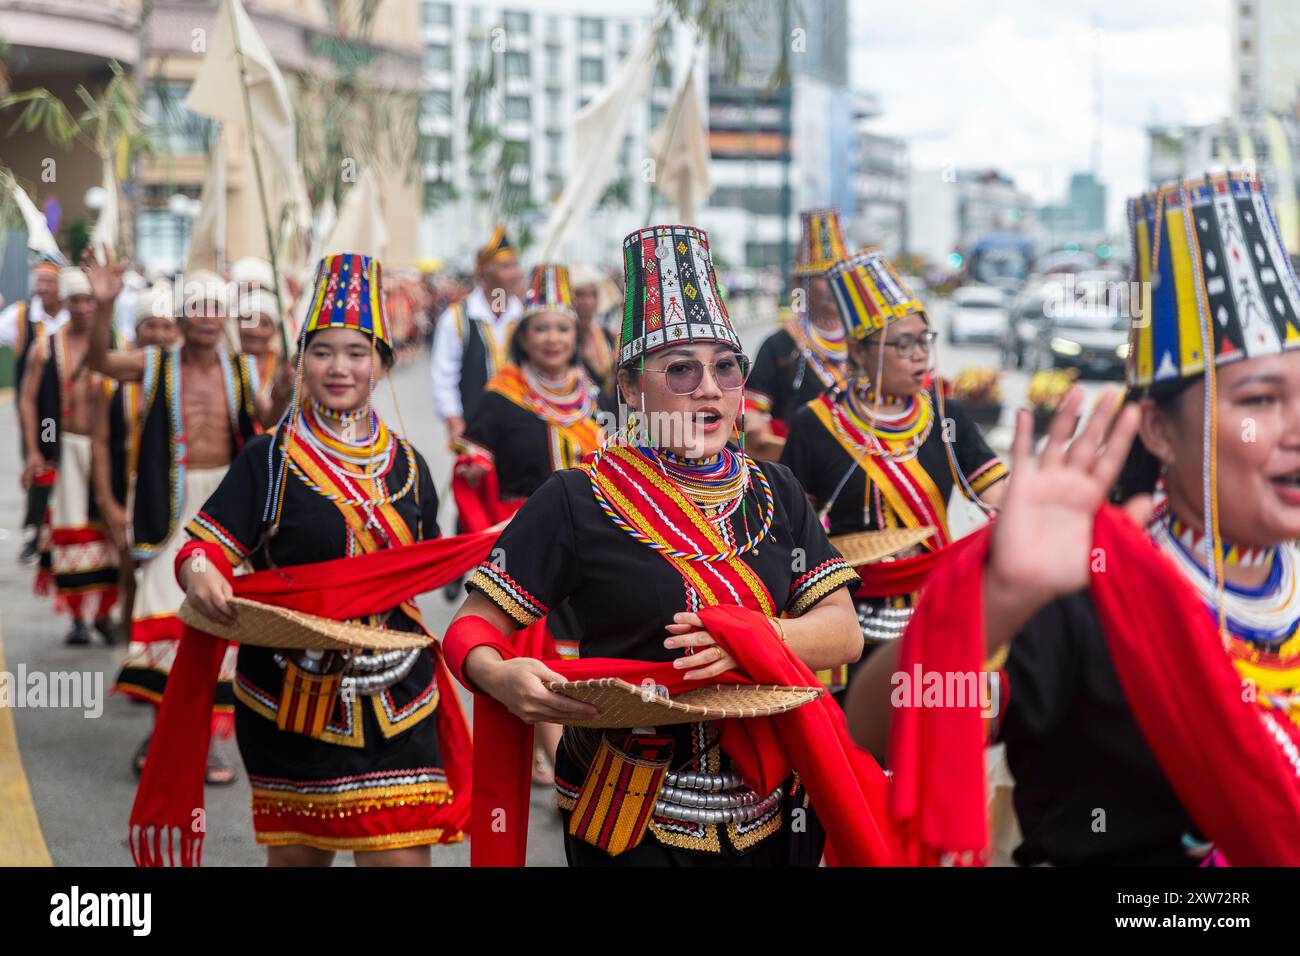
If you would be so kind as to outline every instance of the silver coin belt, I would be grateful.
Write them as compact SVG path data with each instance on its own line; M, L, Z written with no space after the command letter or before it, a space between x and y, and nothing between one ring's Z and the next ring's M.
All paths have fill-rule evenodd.
M896 640L902 636L913 612L913 607L894 608L873 606L865 603L857 607L858 620L864 639L868 643L883 643Z
M699 824L747 823L768 815L777 807L783 795L783 788L779 787L765 798L744 786L740 776L731 770L718 774L694 773L668 774L655 805L654 815L664 818Z
M422 651L418 648L411 650L395 650L355 657L350 660L340 684L340 693L345 696L362 696L376 694L398 683L410 673ZM285 667L285 658L278 654L274 657L281 668Z

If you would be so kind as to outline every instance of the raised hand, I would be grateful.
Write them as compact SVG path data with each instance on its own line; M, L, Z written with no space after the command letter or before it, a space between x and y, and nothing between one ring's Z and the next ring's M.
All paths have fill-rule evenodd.
M1121 470L1138 427L1139 411L1136 404L1123 408L1107 438L1107 429L1120 399L1117 390L1107 390L1077 438L1069 440L1078 421L1084 393L1076 386L1066 395L1048 429L1046 443L1035 462L1032 449L1032 421L1027 411L1018 412L1009 483L993 533L987 565L993 591L1015 594L1018 601L1033 602L1034 610L1051 600L1081 590L1088 585L1094 517Z
M81 258L82 268L86 271L93 292L97 301L102 304L112 304L123 289L124 262L115 262L107 246L103 244L98 258L88 245Z

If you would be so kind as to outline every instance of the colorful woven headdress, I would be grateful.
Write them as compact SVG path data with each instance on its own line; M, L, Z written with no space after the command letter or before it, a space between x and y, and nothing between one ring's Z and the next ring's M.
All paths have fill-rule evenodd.
M526 294L524 314L525 318L541 312L556 311L576 316L573 304L569 273L567 266L551 263L545 263L535 266L531 273L528 290Z
M508 256L513 257L517 253L507 237L505 227L499 225L495 229L487 244L479 252L477 258L477 266L481 268L499 258Z
M908 315L923 313L924 307L918 298L902 281L890 262L878 248L865 249L831 267L827 274L840 315L849 335L859 340Z
M801 226L800 243L793 271L795 277L809 277L822 275L836 263L848 257L848 252L843 237L838 211L832 208L811 210L801 213Z
M741 351L740 341L734 330L716 280L706 232L695 227L682 225L659 225L637 230L625 238L623 245L625 277L625 311L620 339L619 364L623 366L644 355L670 345L717 342Z
M390 350L392 346L383 300L380 261L367 256L345 253L323 257L317 268L312 301L301 332L304 343L312 333L329 328L348 328L370 335Z
M1165 184L1128 202L1135 290L1126 377L1128 388L1137 390L1205 373L1205 349L1213 349L1215 366L1242 359L1269 355L1300 346L1300 290L1263 185L1253 173L1229 171Z

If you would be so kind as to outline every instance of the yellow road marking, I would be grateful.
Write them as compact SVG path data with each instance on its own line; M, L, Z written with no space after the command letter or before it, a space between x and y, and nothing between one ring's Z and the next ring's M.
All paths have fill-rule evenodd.
M52 866L52 861L42 833L21 759L13 717L10 707L0 707L0 808L0 866ZM6 670L2 632L0 634L0 672Z

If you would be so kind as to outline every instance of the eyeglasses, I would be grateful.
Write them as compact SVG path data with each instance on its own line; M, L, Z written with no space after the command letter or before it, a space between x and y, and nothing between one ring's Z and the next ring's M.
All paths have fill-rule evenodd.
M705 363L692 359L675 359L664 369L644 369L644 371L665 374L665 383L672 394L685 395L693 393L702 384L705 368L712 368L714 378L720 388L727 390L739 389L744 385L750 370L750 360L741 353L723 357L711 363Z
M925 353L929 353L933 344L939 335L932 330L916 335L906 334L892 340L885 339L882 344L894 347L900 356L904 358L910 357L918 347Z

